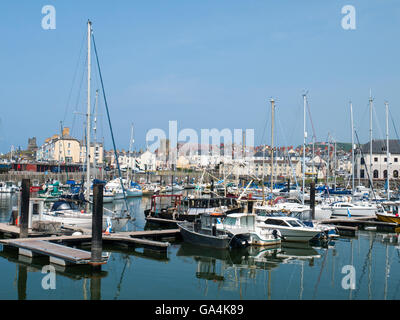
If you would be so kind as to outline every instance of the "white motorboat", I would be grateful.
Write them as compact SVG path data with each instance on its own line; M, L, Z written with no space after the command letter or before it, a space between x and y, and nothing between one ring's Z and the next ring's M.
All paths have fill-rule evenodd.
M218 230L225 230L229 231L234 234L249 234L249 238L248 243L251 245L269 246L270 245L278 245L281 243L280 234L276 229L260 228L256 223L256 219L257 215L253 214L241 213L234 213L230 214L219 223L216 226Z
M124 193L122 188L120 179L118 178L108 182L105 186L105 191L113 195L113 200L122 199L124 198ZM129 184L127 180L126 179L122 179L122 183L124 187L126 197L138 197L142 196L143 192L141 188L138 184L134 183Z
M36 214L32 213L32 221L48 221L61 223L62 226L71 226L92 229L92 213L81 210L78 207L74 202L64 200L60 200L53 203L51 207L46 207L42 204L40 209L36 210ZM103 231L109 228L114 231L120 231L125 227L129 220L129 218L117 217L107 215L103 215Z
M356 217L375 217L378 210L377 206L373 204L366 202L360 202L356 203L348 202L335 202L326 206L321 206L321 210L326 210L331 211L331 218Z
M4 182L0 181L0 193L5 193L9 194L17 192L19 189L14 183L10 181Z
M321 229L306 226L301 220L293 217L289 217L281 213L271 213L273 214L257 215L256 222L259 228L264 228L275 229L279 231L282 236L284 241L305 242L309 241L321 233Z

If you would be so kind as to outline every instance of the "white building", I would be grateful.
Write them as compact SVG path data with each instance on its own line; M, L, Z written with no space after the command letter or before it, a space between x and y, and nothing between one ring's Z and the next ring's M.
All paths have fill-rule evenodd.
M372 159L370 155L370 144L369 142L361 146L361 150L356 152L355 171L355 178L368 179L368 173L373 180L386 179L387 177L388 161L389 163L389 179L395 179L399 178L400 166L400 140L389 140L389 160L387 157L386 140L372 140Z

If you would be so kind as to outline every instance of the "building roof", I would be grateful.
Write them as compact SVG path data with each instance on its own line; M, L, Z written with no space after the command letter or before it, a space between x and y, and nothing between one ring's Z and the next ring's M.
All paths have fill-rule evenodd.
M373 140L372 143L372 153L375 154L386 154L387 151L386 140ZM389 150L390 154L400 154L400 140L389 140ZM365 155L369 154L370 150L370 142L367 143L361 146L361 150Z

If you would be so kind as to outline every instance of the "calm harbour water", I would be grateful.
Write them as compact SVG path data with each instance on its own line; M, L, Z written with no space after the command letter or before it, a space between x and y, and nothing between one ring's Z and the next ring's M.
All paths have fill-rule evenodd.
M173 243L165 254L139 249L123 249L116 247L105 247L104 251L111 252L110 258L100 275L93 276L88 268L75 266L64 269L56 268L56 288L47 290L42 288L42 281L45 276L41 268L47 264L48 259L44 258L28 261L15 253L1 252L0 263L0 300L28 299L32 300L89 299L108 299L185 300L189 299L226 300L252 299L256 300L279 299L333 299L337 300L358 299L399 299L400 277L400 248L397 234L370 232L359 232L355 238L340 238L325 248L300 245L273 249L251 248L236 251L206 249L180 242ZM128 226L129 230L141 230L145 227L144 210L149 204L149 198L135 198L129 200L129 205L135 212L136 221ZM1 196L0 201L0 218L2 222L8 221L15 198ZM348 272L341 272L346 265L354 266L355 290L344 289L341 282ZM109 208L113 206L122 207L124 202L113 204L106 204ZM82 249L90 250L90 246Z

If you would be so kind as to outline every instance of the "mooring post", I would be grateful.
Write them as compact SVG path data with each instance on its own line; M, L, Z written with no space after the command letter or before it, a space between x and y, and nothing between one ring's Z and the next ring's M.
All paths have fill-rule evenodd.
M91 300L101 300L101 277L97 276L92 276L91 280L90 281L90 286Z
M311 182L310 191L310 205L311 217L313 221L315 218L315 183L313 182Z
M20 238L24 238L28 237L28 230L29 212L30 190L30 180L28 179L24 179L22 180L21 191L21 207L19 223L20 227Z
M26 300L26 296L27 280L27 266L23 265L19 265L18 268L18 284L17 282L18 290L18 300Z
M103 216L103 184L93 184L93 198L92 221L92 231L91 254L91 262L95 269L101 269L102 257L102 238Z
M290 186L291 188L290 183L290 177L287 181L288 194L290 197Z

